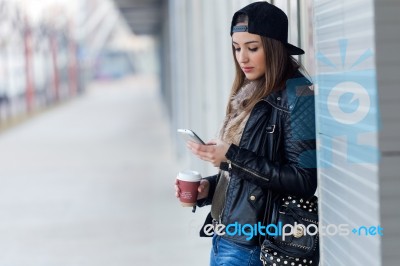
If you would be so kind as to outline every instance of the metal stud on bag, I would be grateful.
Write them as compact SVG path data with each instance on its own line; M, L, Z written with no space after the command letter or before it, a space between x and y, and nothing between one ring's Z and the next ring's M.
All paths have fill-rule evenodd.
M296 225L295 228L295 232L293 234L294 237L299 238L303 236L305 231L303 226L299 225Z
M290 258L295 260L295 262L292 261L292 262L285 258L281 256L277 257L273 257L277 255L276 251L275 253L274 251L274 256L270 255L268 257L268 253L272 252L270 250L266 250L267 254L266 252L265 258L261 252L260 257L260 258L264 266L270 265L275 266L303 266L312 265L313 261L305 259L301 260L299 258L293 259L295 258Z

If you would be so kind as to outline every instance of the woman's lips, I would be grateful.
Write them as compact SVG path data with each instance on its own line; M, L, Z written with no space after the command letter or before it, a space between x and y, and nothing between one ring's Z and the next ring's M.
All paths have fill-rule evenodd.
M252 71L253 69L253 67L243 67L242 70L246 73L248 73Z

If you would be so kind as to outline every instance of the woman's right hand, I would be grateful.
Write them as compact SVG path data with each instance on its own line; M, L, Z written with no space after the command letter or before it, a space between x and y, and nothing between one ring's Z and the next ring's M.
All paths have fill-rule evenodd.
M203 199L207 197L209 192L209 181L205 179L202 179L198 188L198 193L197 200ZM176 179L175 182L175 195L178 199L180 196L180 190L178 184L178 179Z

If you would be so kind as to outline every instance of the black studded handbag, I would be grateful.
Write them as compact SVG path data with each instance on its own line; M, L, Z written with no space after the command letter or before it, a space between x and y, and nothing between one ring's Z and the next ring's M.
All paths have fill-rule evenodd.
M308 199L299 198L291 196L280 197L280 199L272 205L272 213L270 223L277 226L272 228L279 231L271 232L262 244L260 258L264 265L281 266L306 266L319 264L319 245L318 222L318 199L315 195ZM287 234L283 238L283 231ZM283 228L286 224L287 228Z

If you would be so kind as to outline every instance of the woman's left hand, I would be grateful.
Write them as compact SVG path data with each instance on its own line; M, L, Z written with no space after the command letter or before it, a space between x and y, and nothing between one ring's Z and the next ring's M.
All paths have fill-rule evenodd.
M187 142L187 146L191 151L194 154L201 159L205 161L211 162L215 167L219 167L221 162L225 161L227 160L225 156L225 155L229 148L229 145L221 140L211 140L205 144L208 144L206 145L198 144L194 142L190 141Z

